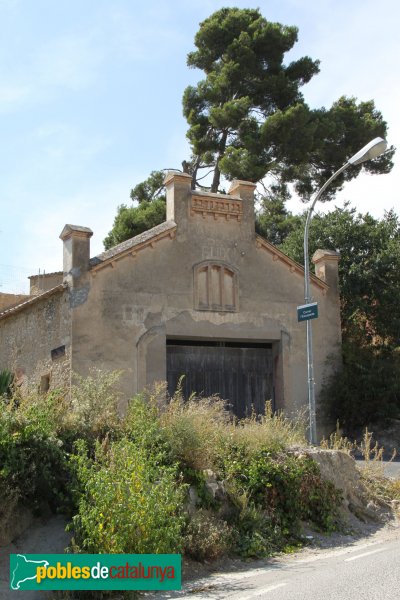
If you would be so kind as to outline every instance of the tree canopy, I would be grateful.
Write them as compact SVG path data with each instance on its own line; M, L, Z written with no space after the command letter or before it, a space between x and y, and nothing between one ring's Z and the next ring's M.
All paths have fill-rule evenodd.
M289 193L286 186L272 186L267 195L260 195L258 199L260 204L256 221L256 232L275 245L281 245L288 235L297 228L301 227L303 220L300 215L294 215L286 208L285 203L290 197Z
M341 302L342 327L345 336L359 339L361 344L389 345L393 347L400 346L400 304L397 300L400 296L400 218L392 211L387 212L382 220L376 219L369 214L361 214L347 204L344 208L337 208L326 215L316 214L313 218L309 234L309 242L310 258L317 248L336 250L340 252L339 275ZM302 264L304 259L303 242L305 214L303 217L303 223L291 231L280 246L281 250Z
M196 49L188 54L187 61L189 67L202 70L206 76L195 86L188 86L183 95L183 111L189 126L187 134L192 150L191 161L183 160L184 170L192 173L192 186L204 185L204 177L212 173L211 191L218 192L222 175L229 180L235 178L263 182L265 193L260 196L259 228L272 243L280 243L297 220L285 211L284 202L289 196L290 185L305 200L361 147L376 136L386 137L386 123L372 100L361 102L352 97L341 97L329 108L311 109L305 102L301 90L319 71L319 61L306 56L285 64L285 55L297 44L298 28L267 21L257 9L222 8L201 23L194 41ZM147 179L133 188L130 195L136 206L119 205L113 227L103 242L109 248L165 220L165 197L162 189L163 171L153 171ZM388 173L392 167L393 147L380 157L358 166L350 166L333 183L323 197L330 200L344 182L353 178L364 168L372 173Z
M193 182L197 181L199 169L207 168L214 171L211 191L217 192L222 174L228 179L238 178L257 182L267 175L274 176L281 183L294 182L297 193L306 198L368 141L378 136L386 137L386 123L372 101L358 103L355 98L340 97L330 108L309 109L300 91L319 71L319 62L306 56L288 64L284 63L285 54L293 48L298 38L297 27L268 22L256 9L222 8L201 23L195 38L196 50L188 54L187 65L203 70L206 77L196 85L187 87L183 97L183 111L189 125L187 134L193 153L192 162ZM376 173L385 173L391 170L393 148L383 156L364 165L367 170ZM347 180L357 175L362 167L349 168L330 188L330 195Z
M163 185L164 175L162 171L153 171L146 180L135 186L131 191L130 198L138 204L130 207L124 204L118 207L113 226L103 242L106 250L151 228L163 222L166 217L166 212L165 195Z
M400 302L400 219L393 211L388 211L382 219L375 219L371 215L358 213L349 204L325 215L317 214L313 217L309 238L310 258L317 248L340 250L339 275L343 345L343 368L324 383L324 405L332 422L338 421L353 435L357 435L357 428L394 418L400 418ZM292 217L289 212L285 220L280 212L279 231L289 231L279 248L298 262L303 263L303 241L305 214L298 218L302 221L292 228Z

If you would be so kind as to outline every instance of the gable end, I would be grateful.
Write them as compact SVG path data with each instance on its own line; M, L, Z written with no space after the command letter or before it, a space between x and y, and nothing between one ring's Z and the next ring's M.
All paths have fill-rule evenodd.
M299 274L304 278L304 267L286 255L276 247L260 236L256 236L256 247L265 251L272 256L273 261L280 261L288 266L290 272ZM316 285L326 293L330 286L316 276L310 272L310 279L312 284Z

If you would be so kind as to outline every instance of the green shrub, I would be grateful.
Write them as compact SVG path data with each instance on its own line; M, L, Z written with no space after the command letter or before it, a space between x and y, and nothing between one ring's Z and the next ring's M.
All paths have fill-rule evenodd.
M166 440L166 436L161 424L160 416L166 405L165 386L161 385L150 390L146 390L134 397L129 403L126 415L123 422L123 431L125 436L150 454L153 459L161 463L169 463L174 462L173 454L171 448Z
M21 501L37 510L42 502L48 503L54 509L62 503L65 496L68 477L62 439L59 437L62 409L62 396L56 393L43 396L33 394L26 398L20 400L18 407L13 403L3 407L0 413L0 485L8 487L18 495Z
M291 454L273 454L267 450L262 450L249 456L244 447L238 447L231 450L225 457L221 467L230 486L230 495L236 497L236 504L240 504L237 499L247 498L246 508L254 506L256 510L262 511L264 523L262 529L269 544L280 544L282 536L290 537L299 535L301 520L308 520L327 532L334 529L341 500L340 496L331 483L323 481L320 475L318 465L306 456ZM239 526L242 518L239 514Z
M6 398L10 397L12 388L13 378L13 373L7 369L4 369L0 371L0 397L4 397Z
M347 432L352 432L356 429L372 423L384 422L387 418L400 418L400 351L382 347L362 347L354 342L347 342L343 347L343 365L341 370L333 375L326 383L322 392L323 402L327 407L327 416L330 422L338 420Z
M341 494L330 481L322 480L318 465L309 458L305 465L305 470L300 485L299 499L300 501L300 516L301 520L311 522L324 532L332 532L336 530L340 521L339 514L339 510L342 500Z
M236 487L234 482L231 481L227 486L231 500L236 508L237 514L233 515L232 524L234 535L232 536L234 552L245 558L254 558L268 556L279 550L283 547L284 537L281 531L273 524L268 516L262 508L254 503L250 498L250 494L240 486Z
M95 461L88 458L85 442L78 443L76 456L72 457L81 491L77 515L73 519L77 548L83 551L98 553L164 553L179 552L182 545L182 531L185 520L183 509L186 492L186 488L177 481L177 473L175 467L161 467L147 451L135 443L126 439L110 443L110 447L105 449L97 442Z

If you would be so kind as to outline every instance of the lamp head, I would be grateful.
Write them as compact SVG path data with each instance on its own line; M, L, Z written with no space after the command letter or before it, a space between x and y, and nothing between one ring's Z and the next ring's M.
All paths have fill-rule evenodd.
M371 141L360 150L348 160L348 163L352 165L357 165L377 157L385 151L387 147L387 141L380 137L377 137Z

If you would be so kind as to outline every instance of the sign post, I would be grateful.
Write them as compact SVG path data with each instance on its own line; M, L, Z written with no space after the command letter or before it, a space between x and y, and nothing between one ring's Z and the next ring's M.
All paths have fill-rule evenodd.
M317 301L312 303L305 304L303 305L297 306L297 312L298 322L306 321L312 319L318 318L318 305Z

